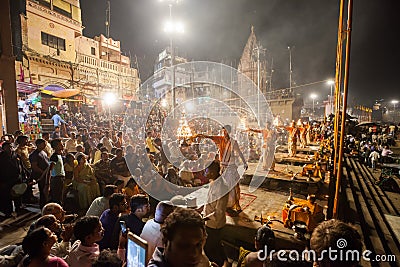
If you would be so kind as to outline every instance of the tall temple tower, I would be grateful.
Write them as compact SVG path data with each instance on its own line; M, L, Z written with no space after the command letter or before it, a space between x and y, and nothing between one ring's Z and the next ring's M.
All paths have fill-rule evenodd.
M243 51L239 64L238 69L241 72L254 82L254 84L258 85L258 73L259 75L259 88L264 95L267 91L267 63L265 50L257 40L256 35L254 31L254 26L251 26L251 32Z
M251 32L243 51L239 64L238 69L241 72L250 79L257 85L259 80L259 88L265 97L274 116L280 116L281 119L287 121L296 120L301 117L301 108L303 105L303 100L299 98L296 99L294 94L285 89L274 90L272 91L268 88L271 88L270 81L267 83L268 79L271 80L271 71L267 72L267 63L265 50L257 40L254 30L254 26L251 26Z

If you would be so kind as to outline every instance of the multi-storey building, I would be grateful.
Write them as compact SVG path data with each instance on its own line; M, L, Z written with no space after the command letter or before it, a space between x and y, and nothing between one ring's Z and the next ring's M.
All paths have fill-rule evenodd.
M160 53L156 61L154 68L154 73L152 85L154 90L154 97L158 99L164 97L168 100L168 103L172 103L171 94L172 82L172 78L173 74L171 66L171 57L170 48L167 48ZM187 63L187 59L183 58L184 57L175 56L174 61L175 65L175 87L181 87L184 80L190 75L189 71L178 65L182 63ZM179 99L184 99L183 95L179 94L178 88L175 88L176 92L180 96L177 96L177 102L179 102Z
M17 57L16 71L19 89L28 83L38 85L39 88L58 90L74 88L79 89L83 97L96 96L100 97L106 92L113 92L121 99L134 99L140 83L137 69L131 67L130 59L121 53L120 42L101 35L93 39L83 36L80 4L79 0L20 0L18 7L14 8L13 12L15 53Z

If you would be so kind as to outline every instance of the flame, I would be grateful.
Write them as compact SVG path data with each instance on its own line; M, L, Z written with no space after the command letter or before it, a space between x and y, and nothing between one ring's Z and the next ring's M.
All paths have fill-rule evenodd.
M246 118L244 117L243 116L240 120L240 124L238 128L241 129L246 129Z
M275 117L273 121L273 125L276 126L280 125L279 124L279 118L277 117Z
M177 137L185 139L190 137L193 135L191 130L186 119L185 112L182 113L182 117L179 121L179 126L177 130Z

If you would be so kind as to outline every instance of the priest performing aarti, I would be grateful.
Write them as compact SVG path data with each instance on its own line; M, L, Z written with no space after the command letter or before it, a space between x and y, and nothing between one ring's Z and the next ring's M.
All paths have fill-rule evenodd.
M288 157L295 157L297 152L297 138L299 134L299 132L294 121L292 121L290 125L290 126L283 127L288 131Z
M303 148L307 147L308 143L307 142L307 133L309 129L309 126L307 122L302 123L300 119L299 121L300 122L299 126L299 130L300 142L300 147Z
M263 141L262 146L262 166L263 170L268 171L266 170L273 171L274 171L275 165L275 155L274 157L275 149L275 145L276 133L274 128L267 122L265 128L263 129L257 129L249 128L245 131L248 131L262 134ZM272 163L270 163L268 159L272 157Z
M234 212L239 212L242 210L239 203L240 195L240 191L239 182L240 176L237 169L238 167L236 163L237 161L237 157L239 156L244 165L245 171L248 167L244 156L240 150L237 141L230 137L231 129L231 125L225 125L223 128L223 136L213 135L198 134L193 136L193 138L207 138L213 140L217 146L219 151L219 157L220 161L222 178L227 186L232 189L229 193L228 207Z

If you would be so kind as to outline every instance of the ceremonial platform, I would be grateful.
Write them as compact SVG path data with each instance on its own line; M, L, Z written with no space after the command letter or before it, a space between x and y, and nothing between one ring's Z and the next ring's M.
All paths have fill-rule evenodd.
M227 213L227 224L223 231L223 238L226 249L232 258L237 255L238 247L242 246L248 249L254 249L254 237L258 228L262 225L259 220L255 220L255 217L269 218L272 222L270 225L274 231L276 239L276 249L290 249L303 250L306 245L306 241L297 238L294 230L284 227L283 223L282 212L284 205L288 199L290 190L292 191L294 197L305 200L308 194L315 194L317 198L316 203L324 209L325 215L328 202L327 189L328 185L324 182L324 178L329 178L328 174L324 177L318 177L302 176L303 166L307 164L313 164L315 161L313 154L318 150L318 146L310 146L306 148L298 148L298 152L295 157L287 157L287 147L279 147L275 156L276 162L274 171L268 171L262 170L261 163L248 163L249 167L244 173L241 182L241 196L240 203L243 210L237 216L233 216ZM259 181L263 180L261 184L256 190L250 186L255 175Z
M282 221L282 211L285 203L288 199L289 195L289 190L286 192L274 190L270 190L263 188L259 188L253 192L249 191L249 186L241 184L241 196L240 203L243 210L237 216L233 216L227 213L227 223L222 232L222 237L224 241L225 247L230 257L236 259L239 246L249 249L254 249L254 239L257 229L262 225L259 221L255 220L256 215L258 217L262 216L264 219L268 218L273 222L269 225L273 229L276 239L276 245L275 249L290 249L303 250L306 245L306 241L297 238L294 230L285 228ZM320 196L316 203L323 207L325 214L327 206L327 198ZM297 194L294 189L293 196L303 199L307 199L306 195Z

